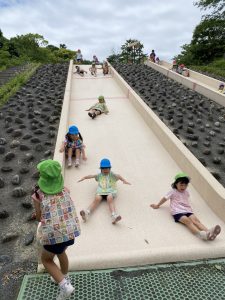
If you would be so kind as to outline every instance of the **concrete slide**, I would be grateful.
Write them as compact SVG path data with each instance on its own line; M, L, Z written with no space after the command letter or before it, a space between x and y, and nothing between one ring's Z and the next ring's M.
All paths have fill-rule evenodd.
M82 161L79 167L64 168L65 184L70 190L78 213L93 201L97 185L94 179L77 182L82 176L99 173L99 161L103 158L110 158L112 165L112 171L123 176L131 185L125 185L118 181L118 196L115 201L117 209L123 220L113 226L107 204L104 200L86 223L81 222L82 235L77 238L74 246L69 247L67 251L70 263L70 270L84 270L122 267L210 258L223 257L225 252L225 190L189 151L158 118L151 110L117 73L112 67L109 75L103 76L102 71L98 70L97 78L87 74L83 77L73 73L74 67L71 62L69 71L54 159L59 160L64 167L64 157L59 151L60 145L70 125L77 125L84 139L88 161ZM222 228L222 232L214 242L203 241L194 236L182 225L174 222L169 209L169 203L164 204L159 210L153 210L149 205L160 200L169 189L175 174L181 171L187 172L192 179L189 189L191 196L191 203L195 213L206 226L211 227L218 223ZM92 120L85 110L97 101L98 95L104 95L109 111L108 115L103 114ZM88 71L89 66L80 66Z

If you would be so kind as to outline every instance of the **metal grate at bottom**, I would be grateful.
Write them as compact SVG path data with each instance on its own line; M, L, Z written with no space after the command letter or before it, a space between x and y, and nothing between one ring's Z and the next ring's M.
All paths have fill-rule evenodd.
M82 300L149 300L225 300L225 260L215 261L177 264L159 265L150 266L128 269L120 269L96 271L72 272L70 274L71 283L75 288L75 292L67 299ZM55 300L59 292L58 286L51 281L49 275L45 274L41 275L28 275L24 277L21 289L17 300Z

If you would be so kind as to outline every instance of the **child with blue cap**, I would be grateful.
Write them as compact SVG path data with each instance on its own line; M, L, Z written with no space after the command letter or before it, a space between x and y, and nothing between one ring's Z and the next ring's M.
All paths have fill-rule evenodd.
M83 143L83 139L77 127L73 125L69 127L69 130L65 137L65 139L60 149L60 152L64 152L65 150L66 155L68 158L67 162L67 166L70 167L72 166L72 156L74 156L76 157L75 162L75 167L78 167L80 163L80 157L82 153L82 156L83 160L87 160L87 158L85 152L85 146Z
M100 165L101 172L99 174L95 175L89 175L82 178L77 182L80 182L84 180L94 178L98 183L98 185L94 201L91 204L86 210L81 210L80 214L84 222L86 222L88 217L95 209L99 204L102 200L106 200L108 204L112 219L112 224L116 224L117 222L121 220L121 216L116 213L115 204L114 205L114 200L117 195L116 183L119 179L120 180L125 184L129 184L130 186L130 183L125 180L121 175L115 174L111 171L111 163L109 159L105 158L101 160Z
M157 209L168 200L170 200L170 210L175 222L181 223L185 225L192 233L201 239L206 240L214 240L221 231L221 226L217 225L209 229L204 225L200 221L194 214L191 206L189 200L189 193L187 189L190 179L188 175L184 173L178 173L175 177L172 185L172 189L156 204L152 204L150 205L153 209Z
M32 197L36 213L36 218L40 223L40 242L43 246L41 256L42 263L50 275L52 280L59 285L60 292L56 300L61 300L67 298L73 293L74 289L70 281L68 274L68 258L66 252L67 247L73 245L76 237L80 235L80 226L73 201L70 196L69 190L64 185L64 181L61 172L61 165L56 161L50 159L40 162L37 166L40 175L37 186L35 188ZM56 255L59 260L60 268L55 264L54 259Z

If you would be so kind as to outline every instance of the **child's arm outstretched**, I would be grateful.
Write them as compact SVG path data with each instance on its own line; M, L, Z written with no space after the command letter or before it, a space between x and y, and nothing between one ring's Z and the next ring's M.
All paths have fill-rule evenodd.
M120 175L118 174L116 175L118 180L120 180L125 184L131 185L132 184L128 182Z
M89 175L85 176L79 180L77 181L80 182L84 180L89 179L96 178L96 175Z
M150 207L154 208L152 209L157 209L168 200L168 198L167 200L164 196L158 203L159 204L151 204Z

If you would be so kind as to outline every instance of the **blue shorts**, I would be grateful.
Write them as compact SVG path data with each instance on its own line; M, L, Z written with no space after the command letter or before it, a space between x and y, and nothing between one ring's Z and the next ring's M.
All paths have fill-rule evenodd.
M184 216L188 217L192 215L194 213L181 213L173 215L174 220L176 221L174 222L179 222L180 218L183 216Z
M74 238L73 240L69 240L69 241L57 244L51 245L43 245L44 249L54 254L61 254L65 251L67 247L73 245L74 243Z

